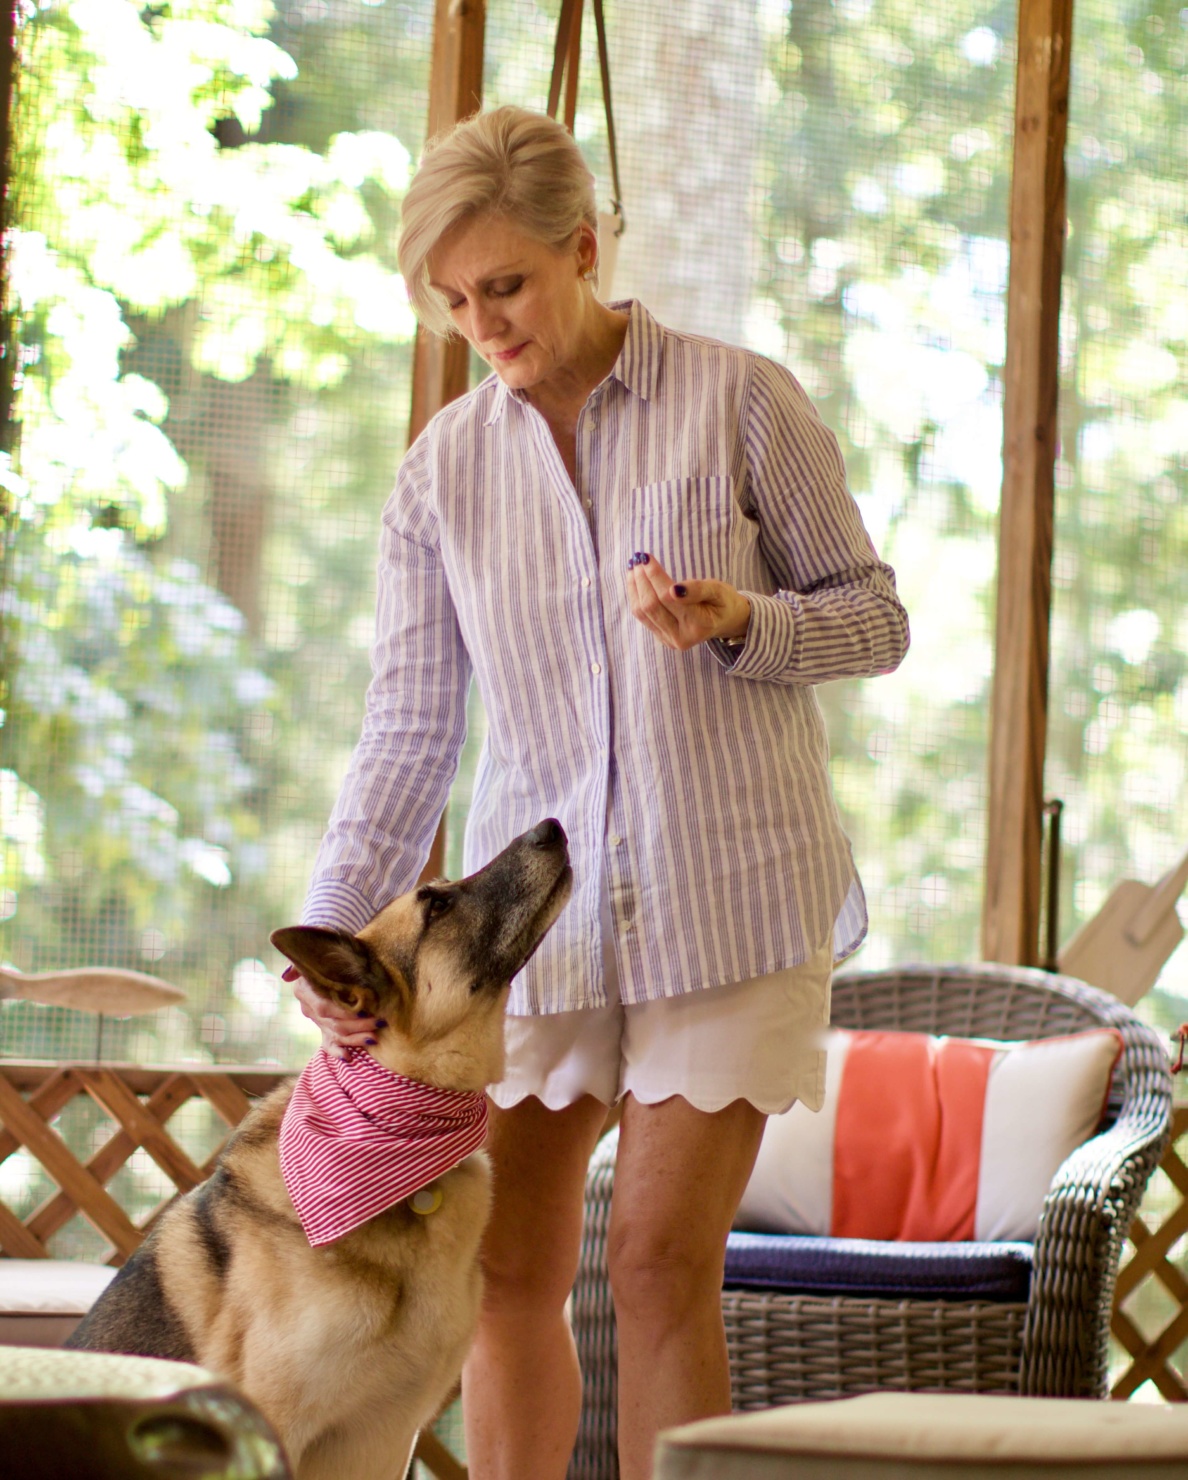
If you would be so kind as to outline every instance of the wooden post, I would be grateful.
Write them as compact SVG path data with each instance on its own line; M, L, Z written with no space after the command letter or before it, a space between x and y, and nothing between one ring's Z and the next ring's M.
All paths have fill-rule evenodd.
M1065 215L1064 153L1068 110L1072 0L1020 0L1005 375L1003 485L1000 522L994 686L991 719L987 864L982 926L983 957L1008 964L1035 965L1038 959L1043 815L1043 777L1046 737L1054 477L1057 426L1058 328Z
M433 137L481 108L486 0L436 0L428 111L428 137ZM469 346L462 337L443 339L418 326L415 349L409 439L410 446L436 412L469 389ZM435 877L443 873L445 850L445 819L443 815L421 878Z
M8 267L9 248L8 233L14 222L11 178L11 140L15 53L15 6L12 0L0 0L0 451L12 452L16 438L16 429L12 421L17 355L16 307L11 300ZM0 489L0 518L15 518L15 501L5 489Z
M486 0L436 0L428 111L428 137L432 137L479 110L481 103ZM459 337L444 340L418 327L415 353L409 443L413 443L434 413L468 390L469 346Z

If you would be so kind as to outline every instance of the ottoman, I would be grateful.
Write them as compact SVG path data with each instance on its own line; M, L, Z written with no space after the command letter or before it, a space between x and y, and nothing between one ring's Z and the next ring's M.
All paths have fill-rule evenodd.
M1188 1480L1188 1407L997 1395L880 1393L828 1402L811 1402L694 1423L660 1435L654 1480L951 1480L1161 1480Z

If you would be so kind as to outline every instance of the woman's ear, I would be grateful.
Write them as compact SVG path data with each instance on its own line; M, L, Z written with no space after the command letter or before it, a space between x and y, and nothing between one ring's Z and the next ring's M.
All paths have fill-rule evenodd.
M270 937L272 944L317 991L356 1011L375 1016L387 982L386 974L367 943L344 931L308 926L294 926L275 930Z
M579 274L583 280L591 280L596 276L599 252L597 233L588 223L583 221L578 228L578 241L577 246Z

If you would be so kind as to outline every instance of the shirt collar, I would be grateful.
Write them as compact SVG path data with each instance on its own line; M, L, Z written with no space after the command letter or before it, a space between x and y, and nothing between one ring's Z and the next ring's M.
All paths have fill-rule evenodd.
M655 394L659 378L664 330L638 300L627 299L613 302L608 306L628 313L628 327L621 351L607 378L619 379L626 389L646 401ZM490 426L499 420L509 399L522 399L519 393L513 392L497 377L493 376L494 384L489 411L484 424Z
M658 384L664 335L664 330L638 300L625 300L611 304L614 308L627 311L629 315L628 329L622 349L611 374L621 380L627 389L646 401L655 394Z

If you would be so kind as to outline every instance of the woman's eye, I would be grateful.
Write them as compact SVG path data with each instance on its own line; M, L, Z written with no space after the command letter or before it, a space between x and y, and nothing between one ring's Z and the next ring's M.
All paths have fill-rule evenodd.
M497 287L493 286L491 290L493 296L500 298L507 298L513 295L519 291L523 284L523 279L518 279L509 284L502 284Z

